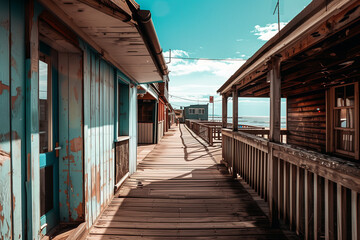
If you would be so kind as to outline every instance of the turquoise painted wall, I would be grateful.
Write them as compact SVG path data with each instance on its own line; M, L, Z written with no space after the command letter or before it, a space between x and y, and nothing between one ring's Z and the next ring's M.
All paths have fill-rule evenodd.
M63 222L86 221L90 227L110 200L114 192L114 143L117 121L115 117L116 109L116 93L114 89L119 77L125 80L129 87L128 95L123 97L128 98L128 120L127 133L130 137L130 174L136 170L137 124L137 96L136 83L132 82L112 65L102 59L100 55L80 39L79 46L83 53L75 54L59 53L59 125L59 144L62 148L59 153L59 199L60 213L59 220ZM39 37L38 30L38 18L44 9L37 1L9 0L0 0L0 84L0 167L0 239L24 239L26 234L28 239L40 239L40 188L39 166L38 71ZM31 20L25 19L26 11ZM27 26L29 35L25 35Z

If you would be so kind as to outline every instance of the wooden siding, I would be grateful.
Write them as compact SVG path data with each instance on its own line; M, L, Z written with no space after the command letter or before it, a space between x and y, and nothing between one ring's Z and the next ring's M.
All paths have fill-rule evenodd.
M153 134L154 124L152 123L138 123L138 143L144 144L148 144L153 143Z
M137 102L137 90L135 87L131 88L130 87L129 98L130 99L129 106L129 134L130 138L129 143L129 170L130 174L134 173L136 171L137 165L137 115L137 111L138 107Z
M1 126L0 131L0 220L1 218L0 224L1 238L10 239L12 232L12 211L11 206L12 202L11 185L11 134L10 118L11 120L10 111L10 90L11 86L10 81L10 73L9 69L10 63L9 61L10 57L10 42L9 40L10 36L9 27L10 21L10 5L8 1L2 1L2 6L0 9L0 22L5 24L0 26L0 103L1 101L0 108L1 113L0 122Z
M71 53L59 53L59 94L60 98L59 105L59 144L62 148L59 152L59 190L60 212L60 220L64 222L79 221L84 221L83 178L83 117L82 113L83 105L83 98L82 94L83 86L82 55Z
M287 125L288 133L287 140L289 144L296 145L321 152L326 152L326 106L325 91L319 91L306 94L307 95L300 95L287 98L287 105L288 113Z
M85 180L85 208L87 224L89 228L105 206L106 206L113 195L114 183L114 150L113 146L114 138L114 80L114 68L106 62L100 59L98 55L85 47L84 52L84 98L86 101L84 107L84 129L86 138L85 143L85 170L84 174Z
M163 120L159 122L158 123L158 129L157 127L158 133L158 143L164 135L164 120Z

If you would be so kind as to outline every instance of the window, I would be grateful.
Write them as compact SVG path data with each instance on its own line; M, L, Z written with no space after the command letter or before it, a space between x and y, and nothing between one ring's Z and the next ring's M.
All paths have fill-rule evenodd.
M118 136L128 136L129 134L129 85L125 84L120 81L118 83Z
M52 99L51 88L52 90L51 81L51 68L50 61L49 57L42 54L40 54L39 67L39 147L40 153L46 153L52 151Z
M330 105L331 109L331 151L339 154L359 159L359 152L358 148L359 140L359 96L358 83L357 83L333 87L330 93L332 97Z
M139 123L153 123L154 121L155 115L154 117L155 110L154 112L155 106L155 102L151 100L138 100L138 119Z

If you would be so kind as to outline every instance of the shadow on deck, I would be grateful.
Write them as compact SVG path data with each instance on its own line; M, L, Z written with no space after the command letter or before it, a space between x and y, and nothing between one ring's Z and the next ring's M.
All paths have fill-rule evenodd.
M286 239L281 230L270 228L269 220L248 191L240 182L231 178L225 166L219 164L221 153L221 146L208 147L191 133L185 126L181 125L178 129L171 131L138 166L138 171L127 180L91 230L87 239L221 239Z

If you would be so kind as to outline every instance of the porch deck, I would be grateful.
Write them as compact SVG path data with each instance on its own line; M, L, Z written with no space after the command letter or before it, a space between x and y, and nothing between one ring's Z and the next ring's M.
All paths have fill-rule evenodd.
M268 219L248 192L239 182L232 179L224 166L219 164L221 156L221 146L207 147L204 142L191 133L186 126L181 124L180 128L170 130L152 152L148 154L138 167L138 171L125 182L116 196L105 210L91 229L87 239L91 240L104 239L147 239L239 239L239 235L245 239L284 239L285 237L279 229L270 229Z

